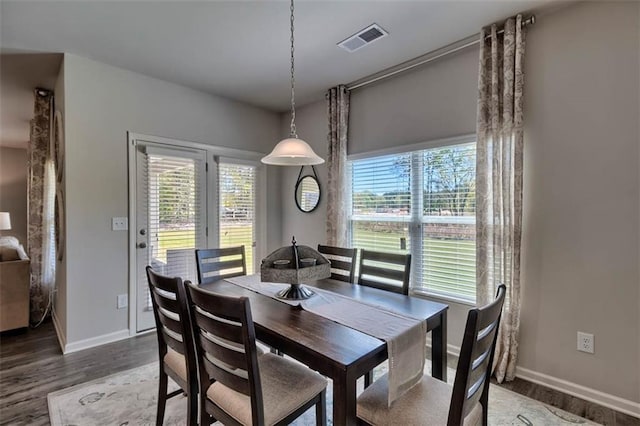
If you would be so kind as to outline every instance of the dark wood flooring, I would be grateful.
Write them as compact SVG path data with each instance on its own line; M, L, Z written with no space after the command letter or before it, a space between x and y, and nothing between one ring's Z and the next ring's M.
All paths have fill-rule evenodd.
M150 363L157 360L157 344L155 332L67 355L62 355L52 323L46 321L41 327L20 332L0 333L0 425L49 425L49 418L47 400L48 393ZM621 426L640 426L640 419L623 414L612 410L521 379L502 384L505 388L599 423L606 425ZM449 365L454 368L457 360L450 358Z
M156 334L152 333L63 356L51 321L42 324L39 328L18 332L0 333L0 425L49 425L49 418L47 399L48 393L153 362L158 359Z

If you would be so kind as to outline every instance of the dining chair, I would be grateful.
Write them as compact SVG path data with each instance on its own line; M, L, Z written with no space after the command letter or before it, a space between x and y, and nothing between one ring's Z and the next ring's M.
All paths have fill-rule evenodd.
M246 264L245 245L225 248L201 249L195 249L196 258L197 270L199 284L205 284L232 277L246 275Z
M359 273L358 284L385 290L406 295L408 295L411 263L411 254L400 254L381 252L361 249L360 254Z
M318 244L317 249L319 252L329 259L331 263L331 279L339 280L350 283L354 283L356 261L357 253L357 249L353 248L345 248Z
M386 374L364 390L357 401L357 415L360 422L371 425L407 424L428 424L454 426L487 425L488 411L488 396L491 372L499 325L506 289L505 285L500 285L495 300L484 307L472 309L468 314L462 345L453 386L424 374L420 382L388 407L388 382Z
M194 333L196 352L199 365L200 387L200 425L207 425L217 420L226 425L282 425L289 424L312 406L316 405L316 425L326 424L326 400L325 391L327 382L324 377L302 365L271 353L257 356L256 339L249 299L245 297L231 297L207 291L187 282L187 294Z
M169 277L156 273L151 266L147 266L146 270L155 320L158 343L160 366L157 414L156 421L157 426L163 424L166 403L167 399L185 392L188 400L187 419L188 425L197 425L198 381L195 351L189 314L187 308L187 298L182 279L178 277ZM181 388L171 393L167 394L168 377L172 378Z

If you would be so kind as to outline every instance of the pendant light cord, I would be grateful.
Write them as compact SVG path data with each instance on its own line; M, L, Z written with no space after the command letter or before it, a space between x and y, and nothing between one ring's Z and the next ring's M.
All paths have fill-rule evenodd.
M290 19L290 26L291 58L291 117L290 132L290 136L297 139L298 138L295 123L295 90L294 67L294 0L291 0L290 11L291 12Z

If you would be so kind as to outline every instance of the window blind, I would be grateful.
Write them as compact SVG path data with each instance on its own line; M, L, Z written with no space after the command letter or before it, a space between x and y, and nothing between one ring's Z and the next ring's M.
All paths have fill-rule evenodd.
M204 183L205 163L203 158L185 158L158 153L148 152L142 175L147 184L140 188L144 193L139 195L146 199L146 231L149 237L148 252L149 264L164 275L181 277L185 280L197 281L197 272L194 253L195 248L206 246L203 187ZM147 309L151 309L150 294L146 288L145 297ZM146 277L139 277L143 279L146 283Z
M475 142L404 153L373 157L349 162L351 206L350 234L352 247L391 252L412 254L412 288L437 295L475 302Z
M221 161L218 168L219 178L219 225L220 247L227 247L245 245L247 273L251 274L254 270L255 243L256 172L256 166L243 164L228 163Z

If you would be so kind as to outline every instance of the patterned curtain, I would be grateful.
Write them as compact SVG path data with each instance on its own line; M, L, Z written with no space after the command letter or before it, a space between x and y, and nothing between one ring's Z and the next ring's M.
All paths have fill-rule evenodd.
M327 229L327 245L346 247L348 243L347 234L348 227L347 218L347 210L345 205L346 183L347 143L349 107L350 96L349 92L345 86L341 85L329 90L327 94L329 127L328 140L328 157L327 164L328 168Z
M505 283L507 287L507 296L502 315L494 361L494 369L498 382L514 379L517 355L520 314L520 269L522 213L523 131L523 98L524 76L523 70L525 35L521 22L523 18L519 15L506 21L503 34L499 34L495 25L482 30L481 37L477 126L477 219L477 299L480 306L494 299L498 284Z
M53 96L52 92L41 89L35 89L35 97L34 116L31 122L31 129L28 150L28 225L27 246L31 261L30 304L30 317L32 323L38 323L47 315L51 300L51 292L55 283L55 233L54 216L55 194L55 169L51 155Z

